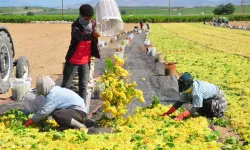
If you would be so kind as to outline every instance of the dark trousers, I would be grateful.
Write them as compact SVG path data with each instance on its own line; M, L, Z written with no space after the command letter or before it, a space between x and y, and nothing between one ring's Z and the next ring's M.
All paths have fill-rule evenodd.
M200 110L198 112L200 115L208 118L212 118L215 117L214 113L213 113L211 108L212 106L212 100L208 99L209 100L204 100L203 103L202 109L201 107Z
M71 122L72 118L76 120L81 123L84 123L87 118L87 114L84 112L79 110L69 109L63 109L59 110L55 110L53 113L53 117L58 124L59 126L59 130L63 131L64 130L73 128L75 127L71 126Z
M79 81L78 80L79 92L79 96L82 97L86 102L87 93L88 83L90 71L90 63L82 65L75 65L68 62L66 62L64 67L63 76L63 80L62 87L69 88L71 87L73 78L74 78L77 71L78 71Z

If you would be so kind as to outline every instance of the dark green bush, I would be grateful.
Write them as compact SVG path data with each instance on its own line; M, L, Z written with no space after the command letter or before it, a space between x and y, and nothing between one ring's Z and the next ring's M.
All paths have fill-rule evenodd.
M123 21L126 23L138 23L142 20L143 22L158 23L180 22L197 22L210 21L214 17L216 18L221 16L209 15L206 15L202 16L170 16L172 17L164 16L122 16ZM76 20L78 16L76 15L64 16L63 18L61 15L57 15L37 16L31 16L13 15L0 15L0 22L5 23L28 23L32 21L54 21L58 20L59 21L63 20L68 21L74 21ZM229 20L230 21L250 21L250 15L230 15L226 16Z

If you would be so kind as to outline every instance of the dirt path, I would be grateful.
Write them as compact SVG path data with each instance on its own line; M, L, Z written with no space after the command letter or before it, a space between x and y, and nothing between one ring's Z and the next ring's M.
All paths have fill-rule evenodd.
M141 103L137 101L133 101L128 107L132 114L136 106L142 106L140 107L148 106L152 101L152 95L155 94L157 95L162 104L167 104L175 102L178 98L178 96L177 89L178 89L176 77L172 76L165 76L164 73L164 68L163 64L155 62L154 57L150 56L147 55L144 46L145 34L144 33L140 34L136 34L130 46L125 49L125 52L124 57L126 58L126 62L125 63L124 68L130 71L131 75L131 81L136 81L137 83L137 88L142 90L144 94L145 102L144 104Z
M233 26L238 26L236 25L241 26L247 27L250 26L250 21L230 21L229 24Z

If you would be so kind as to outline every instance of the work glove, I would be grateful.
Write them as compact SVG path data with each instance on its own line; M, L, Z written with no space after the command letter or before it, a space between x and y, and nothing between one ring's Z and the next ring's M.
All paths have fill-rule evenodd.
M33 120L32 119L28 119L23 125L25 127L27 127L33 123Z
M185 111L179 115L173 120L178 121L180 121L184 119L185 118L190 116L190 112L187 110Z
M162 116L170 115L171 114L176 111L176 109L173 105L169 110L161 115Z

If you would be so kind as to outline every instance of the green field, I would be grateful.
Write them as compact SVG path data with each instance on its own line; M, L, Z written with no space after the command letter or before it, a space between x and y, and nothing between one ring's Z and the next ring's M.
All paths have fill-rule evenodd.
M168 16L169 14L168 7L120 7L120 11L124 10L126 11L126 15L141 16ZM48 8L40 7L29 7L29 9L25 9L24 7L0 7L0 13L14 13L31 10L41 10L41 12L35 12L36 15L58 15L62 13L63 12L59 9ZM215 7L199 7L189 8L178 7L174 8L171 8L171 14L172 16L176 16L180 13L183 15L187 16L192 15L201 15L199 14L203 13L206 15L212 15ZM64 14L67 15L77 15L78 13L78 9L64 9ZM244 6L244 13L249 14L250 12L250 6ZM236 6L236 12L235 10L236 15L241 13L241 8L240 6Z
M120 11L126 10L126 14L122 16L124 23L136 23L140 21L155 23L172 22L197 22L210 21L214 17L219 17L212 14L214 7L205 7L185 8L181 7L177 8L171 8L171 17L168 16L169 12L167 7L120 7ZM2 15L0 14L0 22L11 23L25 23L33 21L51 21L60 20L73 21L77 18L78 14L78 9L64 9L64 16L61 15L62 11L59 9L50 8L36 7L30 7L25 9L24 7L0 7L0 13L2 12ZM245 6L244 10L247 12L243 15L240 15L241 8L238 5L236 8L236 13L233 15L227 15L226 17L231 21L250 21L250 6ZM35 16L26 16L25 14L30 11L33 11L35 14ZM183 16L177 16L180 12ZM202 12L206 15L201 15Z
M27 6L27 8L23 7L0 7L0 14L7 14L14 13L12 14L18 13L22 13L23 11L23 13L27 11L31 11L35 10L39 11L37 10L45 11L43 10L47 11L51 10L52 11L56 10L54 9L41 7Z
M141 21L145 22L156 23L160 23L179 22L198 22L209 21L214 17L219 17L221 16L209 15L203 15L205 16L199 15L193 16L145 16L122 16L123 21L126 23L137 23ZM62 17L61 15L38 15L34 16L18 15L11 15L3 16L5 15L0 15L0 22L7 23L28 23L32 21L58 21L62 20L67 21L75 21L78 16L76 15L66 15ZM250 15L228 15L227 18L231 21L250 21Z
M169 12L167 7L121 7L119 8L121 11L124 10L126 11L126 15L143 16L164 16L169 15ZM171 8L171 14L172 16L176 16L180 13L183 15L199 15L202 13L204 13L206 15L212 15L213 13L214 7L201 7L189 8L185 8L179 7L181 8ZM51 11L36 13L38 15L43 15L48 14L52 15L61 14L61 10L53 10L55 11ZM78 14L78 9L65 9L64 12L67 15ZM245 6L244 9L244 13L250 13L250 6ZM237 14L241 13L241 8L240 6L236 6L236 10L235 13Z

